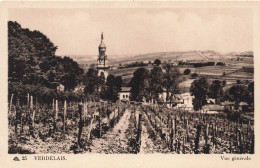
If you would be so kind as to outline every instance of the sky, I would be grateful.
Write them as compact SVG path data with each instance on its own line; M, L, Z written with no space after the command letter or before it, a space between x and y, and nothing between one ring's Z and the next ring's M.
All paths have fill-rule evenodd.
M209 9L187 8L172 8L168 9L148 8L134 8L130 9L116 8L83 8L79 9L45 8L40 9L26 8L9 9L9 20L18 22L24 28L28 28L31 30L39 30L49 38L58 48L55 54L60 56L81 55L98 55L98 46L100 42L100 33L104 32L104 42L107 47L107 55L117 55L142 54L156 52L181 51L194 50L213 50L221 52L226 52L253 51L253 12L249 9L225 9L221 9L213 8Z

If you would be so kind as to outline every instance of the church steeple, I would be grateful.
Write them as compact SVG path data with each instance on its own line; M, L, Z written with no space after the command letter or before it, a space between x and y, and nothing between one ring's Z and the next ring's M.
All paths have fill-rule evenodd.
M99 53L97 61L97 64L98 76L101 76L102 74L102 72L105 78L106 79L108 75L108 71L109 67L107 61L107 57L105 51L106 53L106 46L103 41L104 40L104 36L102 31L101 36L101 41L98 47Z

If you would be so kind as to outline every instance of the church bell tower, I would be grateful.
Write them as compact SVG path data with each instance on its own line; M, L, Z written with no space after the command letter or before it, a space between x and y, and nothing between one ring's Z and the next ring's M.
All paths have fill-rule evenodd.
M97 61L97 66L98 76L104 76L105 81L107 79L109 66L108 65L107 56L105 52L106 52L106 46L103 41L104 37L103 38L103 33L102 31L101 37L101 41L98 48L99 52L98 58Z

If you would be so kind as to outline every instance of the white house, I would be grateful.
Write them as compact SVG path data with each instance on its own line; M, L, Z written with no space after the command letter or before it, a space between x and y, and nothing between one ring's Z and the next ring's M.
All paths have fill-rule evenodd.
M193 107L192 100L194 97L195 96L190 96L192 95L188 92L186 93L173 95L175 96L175 101L174 101L177 105L176 104L176 108L186 110L193 110Z
M131 87L121 87L121 91L119 93L119 100L122 101L129 101L130 99L130 91Z
M192 100L194 97L195 96L191 96L191 95L188 91L187 93L179 94L174 94L172 102L172 105L176 105L173 107L180 109L189 110L193 110ZM164 102L166 102L167 93L165 89L164 92L163 92L159 94L159 98ZM169 105L171 106L170 103Z
M57 86L57 90L60 91L62 91L63 92L65 88L64 85L60 84Z

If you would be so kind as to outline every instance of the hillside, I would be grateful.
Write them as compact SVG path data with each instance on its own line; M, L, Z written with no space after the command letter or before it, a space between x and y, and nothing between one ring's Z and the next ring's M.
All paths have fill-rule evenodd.
M36 91L41 87L45 89L56 89L57 85L62 84L65 86L65 89L72 90L82 79L83 71L74 60L68 57L60 57L55 54L57 47L53 44L49 38L42 33L36 30L32 31L26 28L22 28L20 24L16 22L8 21L8 73L9 91L12 92L25 92L31 90L35 87Z

